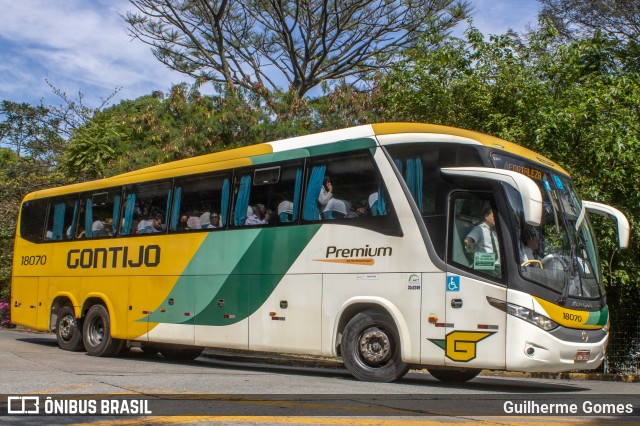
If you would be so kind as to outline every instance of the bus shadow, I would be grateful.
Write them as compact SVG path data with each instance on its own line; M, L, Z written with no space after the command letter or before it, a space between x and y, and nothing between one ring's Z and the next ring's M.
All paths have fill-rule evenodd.
M301 376L336 378L358 382L345 368L307 365L293 365L269 364L267 359L263 362L247 361L240 356L235 359L228 357L217 359L215 355L211 356L204 355L192 361L179 361L167 359L158 354L147 354L138 349L133 348L129 351L115 358L135 360L139 362L185 365L201 368L209 368L214 367L227 370L241 371L245 372L250 371L287 374ZM520 378L493 376L479 376L466 383L443 383L426 373L412 370L408 375L394 383L431 388L435 390L449 391L456 390L472 390L484 392L495 392L519 394L570 393L590 390L584 387L574 382L569 384L532 381L526 378ZM49 347L58 347L56 339L49 336L20 337L16 340L26 343Z
M542 394L552 392L564 392L571 393L590 390L589 388L583 387L573 383L569 384L562 383L534 382L530 379L526 378L520 378L488 376L479 376L467 382L461 383L447 383L441 382L430 375L425 373L415 372L407 375L397 383L404 383L419 386L427 386L432 388L470 390L519 394Z
M520 394L571 393L590 390L588 388L573 383L569 384L560 383L534 382L526 378L499 377L479 376L467 383L447 383L441 382L430 375L419 371L413 371L393 384L403 384L449 391L454 390L472 390L484 392L492 392ZM204 368L211 367L239 371L249 371L286 374L300 376L308 376L332 378L347 380L359 383L345 368L331 367L272 365L266 362L260 363L245 361L240 357L236 360L224 359L217 359L213 357L202 356L192 361L173 361L165 359L158 355L131 352L127 357L153 362L158 362L174 364L187 364Z
M21 338L15 339L18 341L43 346L52 347L56 347L58 346L56 338L52 339L50 337L46 337L42 336L44 337L33 337Z

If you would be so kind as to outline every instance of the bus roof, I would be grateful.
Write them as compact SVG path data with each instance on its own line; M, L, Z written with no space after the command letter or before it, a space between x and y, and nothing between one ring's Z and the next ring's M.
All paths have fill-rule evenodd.
M337 152L360 148L403 142L445 142L486 146L498 150L517 155L567 175L566 171L554 162L528 149L502 139L477 132L447 126L417 123L383 123L353 127L308 135L248 146L165 163L125 173L107 178L38 191L28 195L25 199L30 199L60 195L67 193L88 191L131 183L163 179L179 175L188 175L252 165L287 159L300 158L315 154Z

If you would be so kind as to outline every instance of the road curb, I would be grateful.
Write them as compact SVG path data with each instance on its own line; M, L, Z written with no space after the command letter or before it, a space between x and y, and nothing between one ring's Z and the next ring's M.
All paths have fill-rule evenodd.
M280 366L337 369L346 370L342 362L338 359L322 357L293 355L287 354L258 352L235 350L206 348L203 352L202 356L213 359L235 362ZM640 382L640 376L616 374L571 372L556 373L524 372L510 372L495 370L483 370L480 376L489 377L512 377L563 380L588 380L622 382ZM427 369L413 371L427 373Z

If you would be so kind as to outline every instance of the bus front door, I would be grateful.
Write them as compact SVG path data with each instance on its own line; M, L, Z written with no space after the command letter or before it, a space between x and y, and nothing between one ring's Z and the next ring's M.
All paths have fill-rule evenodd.
M499 216L495 214L495 202L491 193L479 192L456 192L451 196L448 235L447 271L445 287L445 338L441 345L445 353L445 365L460 367L501 369L505 367L505 343L506 313L488 304L488 297L506 301L506 289L502 256L503 251L499 231Z

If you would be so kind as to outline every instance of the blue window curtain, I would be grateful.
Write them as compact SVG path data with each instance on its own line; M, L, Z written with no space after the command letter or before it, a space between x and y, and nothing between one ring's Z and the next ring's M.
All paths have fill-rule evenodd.
M298 213L300 205L301 192L302 180L302 169L303 168L299 167L296 172L296 178L294 190L293 209L292 217L292 221L297 221Z
M121 235L130 235L130 229L133 219L135 208L136 194L128 194L125 206L125 211L122 230L121 231Z
M62 240L64 233L64 220L66 204L64 201L54 204L54 212L52 236L52 240Z
M172 231L176 231L180 215L182 187L179 186L175 188L174 199L171 213L170 230Z
M423 213L423 204L422 200L423 188L423 170L421 161L419 157L415 157L406 159L406 182L420 212Z
M120 222L119 213L120 215L121 200L121 196L120 194L116 194L114 198L113 215L112 214L113 221L113 225L112 223L113 229L113 235L116 235L118 232Z
M403 168L403 164L401 159L396 158L394 161L394 162L396 166L402 175L404 173Z
M86 201L85 210L85 235L88 239L89 238L93 237L92 230L93 219L92 206L92 199L91 197L87 197Z
M165 213L163 221L163 228L166 227L169 221L170 216L170 212L171 200L172 190L170 189L168 193L167 198L166 204Z
M251 175L245 175L241 177L238 193L236 200L234 215L234 220L233 222L234 226L244 226L247 215L247 211L249 203L250 192L251 182Z
M303 208L303 219L307 221L319 220L320 216L318 201L318 197L320 193L326 170L326 165L323 164L313 166L307 187L306 195Z
M378 188L378 197L375 216L376 215L384 216L387 214L386 207L386 203L384 191L381 183Z
M222 194L220 218L220 223L222 227L226 226L226 221L228 214L229 205L230 187L230 182L229 178L225 178L223 184L222 190Z
M78 214L79 204L79 200L76 199L74 203L74 209L71 223L66 232L67 234L67 239L72 239L73 237L74 229Z

